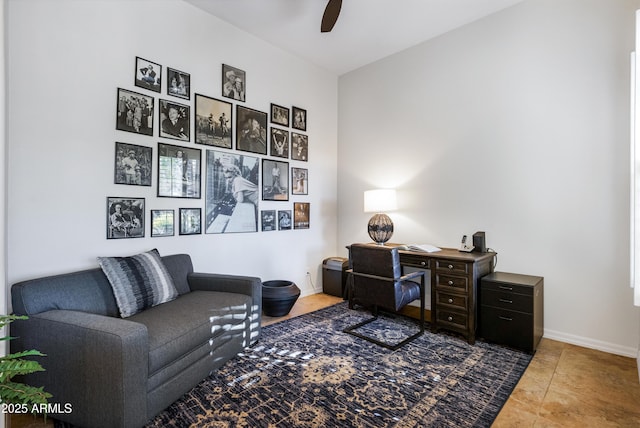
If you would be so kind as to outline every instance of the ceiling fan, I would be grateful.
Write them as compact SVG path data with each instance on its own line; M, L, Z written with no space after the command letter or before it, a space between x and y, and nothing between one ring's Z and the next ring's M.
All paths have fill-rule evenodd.
M321 25L321 33L330 32L333 28L338 18L341 8L342 0L329 0L326 7L322 18Z

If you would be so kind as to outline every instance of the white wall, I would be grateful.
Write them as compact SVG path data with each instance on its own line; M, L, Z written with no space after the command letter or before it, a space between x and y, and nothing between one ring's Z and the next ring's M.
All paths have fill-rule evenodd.
M336 253L337 77L241 31L180 0L8 0L8 49L7 96L8 160L8 255L7 276L9 282L96 266L96 255L128 255L157 247L161 254L191 253L196 270L259 276L263 279L288 279L297 283L306 295L313 292L305 271L311 268L313 284L320 288L321 260ZM237 234L186 236L151 238L148 225L150 209L175 209L195 206L204 209L204 198L197 200L156 197L157 162L154 158L153 187L114 185L114 145L117 141L153 147L155 159L158 141L181 145L180 141L159 139L157 118L154 138L115 130L116 91L118 87L151 95L168 100L164 86L161 96L134 86L134 63L136 55L167 66L190 73L192 117L195 92L221 99L221 69L223 62L247 71L247 106L267 113L271 104L302 107L308 110L309 162L290 161L290 165L309 169L309 196L291 196L289 202L260 202L260 209L293 209L293 201L311 202L311 229ZM106 240L106 198L110 196L146 197L147 227L145 238ZM194 144L193 139L187 146L205 150L211 147Z
M425 242L457 248L461 235L483 230L487 235L487 245L499 252L497 270L543 276L545 280L545 336L634 357L638 347L640 311L633 306L629 278L629 52L634 50L634 18L638 0L529 0L494 15L340 77L339 90L338 243L340 248L348 243L369 240L365 227L369 215L362 212L363 190L378 187L396 187L399 191L399 210L391 215L396 227L393 242Z

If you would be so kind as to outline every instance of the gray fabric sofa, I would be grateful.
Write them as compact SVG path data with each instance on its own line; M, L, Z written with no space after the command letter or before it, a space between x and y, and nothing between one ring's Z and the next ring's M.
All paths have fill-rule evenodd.
M11 291L14 314L29 316L28 320L11 323L11 335L17 338L11 342L11 352L27 349L37 349L47 355L39 359L46 371L25 376L24 383L43 387L54 396L48 402L59 403L63 412L49 415L55 418L81 427L139 427L171 404L245 347L258 340L260 334L261 300L261 278L227 275L194 273L190 256L185 254L161 257L180 294L175 300L152 307L125 319L120 317L111 286L100 268L30 280L13 285Z

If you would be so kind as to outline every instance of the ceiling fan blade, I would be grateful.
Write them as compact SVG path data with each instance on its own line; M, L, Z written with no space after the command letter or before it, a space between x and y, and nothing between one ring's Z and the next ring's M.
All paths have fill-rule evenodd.
M321 26L321 32L330 32L333 28L338 18L341 8L342 4L342 0L329 0L324 12L322 19Z

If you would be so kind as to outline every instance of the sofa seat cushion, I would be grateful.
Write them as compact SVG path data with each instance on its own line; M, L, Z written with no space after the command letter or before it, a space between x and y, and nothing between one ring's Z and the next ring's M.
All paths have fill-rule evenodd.
M170 302L150 308L128 318L130 320L147 326L149 343L149 376L169 365L206 343L218 342L222 335L242 334L250 313L252 298L244 294L207 291L194 291L182 295Z

